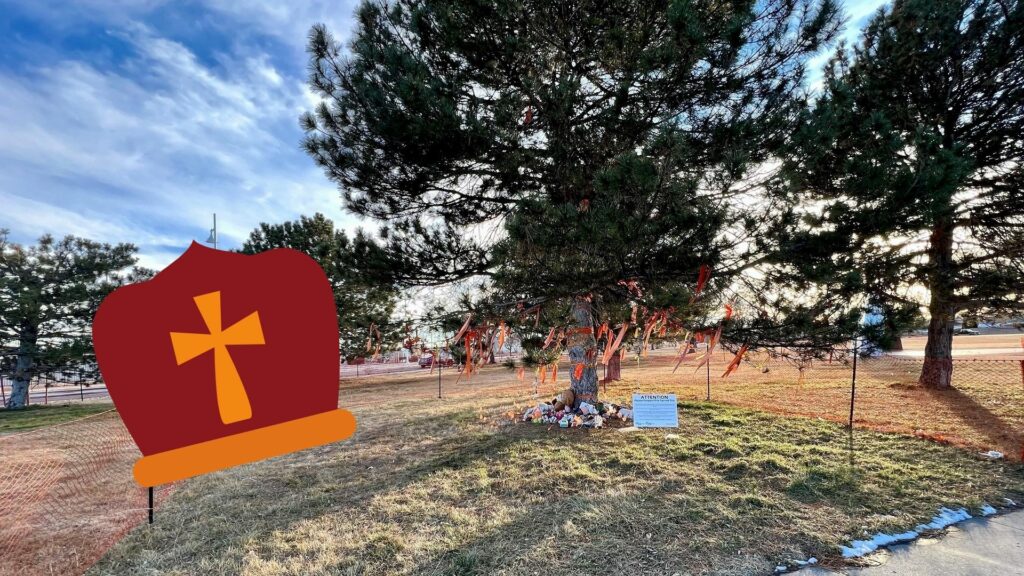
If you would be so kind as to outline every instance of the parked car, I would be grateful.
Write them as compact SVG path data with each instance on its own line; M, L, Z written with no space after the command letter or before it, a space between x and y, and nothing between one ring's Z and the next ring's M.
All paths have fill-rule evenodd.
M433 365L434 357L431 355L426 355L421 357L419 361L419 366L422 368L429 368ZM450 367L454 365L454 360L451 356L446 357L442 356L439 362L441 367Z
M974 329L968 328L958 328L954 330L954 335L979 335L979 331Z

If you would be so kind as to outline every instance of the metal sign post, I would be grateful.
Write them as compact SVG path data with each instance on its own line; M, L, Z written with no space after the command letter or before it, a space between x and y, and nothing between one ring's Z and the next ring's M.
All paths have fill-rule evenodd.
M148 520L149 524L153 524L154 520L154 488L149 486L148 491Z

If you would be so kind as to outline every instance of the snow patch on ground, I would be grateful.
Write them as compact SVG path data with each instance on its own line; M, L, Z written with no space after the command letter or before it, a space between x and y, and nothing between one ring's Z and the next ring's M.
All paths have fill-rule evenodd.
M867 540L856 540L851 542L850 546L841 546L843 558L859 557L874 551L881 547L912 540L918 537L919 533L915 531L909 531L901 534L891 534L879 533Z
M997 513L997 509L993 507L986 503L981 508L981 512L983 516L989 516Z
M969 519L972 517L964 508L954 511L944 507L939 509L939 514L930 523L917 526L915 530L919 532L927 530L938 530L961 521Z
M866 540L855 540L848 546L840 546L844 558L858 557L873 552L879 548L916 539L922 531L939 530L961 521L966 520L972 517L965 509L952 510L944 507L939 509L939 514L933 518L931 522L919 525L913 530L898 534L879 533ZM997 511L986 503L982 508L982 514L986 516L993 514Z

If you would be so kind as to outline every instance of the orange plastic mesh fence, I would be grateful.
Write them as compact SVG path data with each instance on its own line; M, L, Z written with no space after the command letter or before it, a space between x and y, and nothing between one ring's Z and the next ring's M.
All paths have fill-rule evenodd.
M71 422L19 434L0 436L0 559L0 574L81 574L127 532L147 520L147 491L136 484L130 470L140 453L114 410ZM757 351L746 355L738 370L725 379L721 376L734 354L724 350L715 354L711 366L712 399L717 401L839 421L846 419L852 365L850 357L808 361L792 360ZM478 377L454 381L458 368L444 368L440 402L470 398L487 399L488 417L514 414L568 386L568 379L540 386L529 378L519 381L515 371L494 367ZM602 387L602 395L626 400L633 391L662 391L679 393L681 399L702 399L706 393L707 370L690 359L673 373L677 358L670 354L658 354L642 360L640 367L627 357L622 364L622 379ZM400 412L377 410L387 398L404 401L438 399L437 374L422 368L420 377L401 373L369 379L346 377L341 380L339 405L357 412L363 418L400 419ZM955 360L952 383L966 399L978 397L1012 411L1024 406L1024 371L1019 360ZM865 387L865 418L870 418L872 409L884 417L887 413L877 408L878 398L894 398L914 385L921 370L922 360L888 357L861 359L858 364L858 391ZM157 488L156 505L168 497L176 486L172 485ZM1012 448L1019 439L1007 437L1004 442Z
M0 574L81 574L128 530L148 519L148 492L134 482L130 469L140 453L114 410L73 421L0 438L0 452L4 455L0 470ZM162 486L155 491L155 504L166 498L174 486Z

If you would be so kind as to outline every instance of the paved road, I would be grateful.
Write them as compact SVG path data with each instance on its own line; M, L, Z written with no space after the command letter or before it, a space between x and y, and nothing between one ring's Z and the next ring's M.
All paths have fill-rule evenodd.
M41 388L32 388L30 391L30 404L57 403L63 403L73 401L80 401L84 395L84 399L103 398L107 398L109 395L105 385L100 384L96 384L91 386L83 386L81 390L76 386L66 386L52 387L45 391ZM10 392L9 387L6 392Z
M37 386L30 389L30 404L61 403L86 399L101 399L109 398L109 394L104 384L97 384L90 386L84 386L81 390L76 386L54 386L46 390ZM369 364L358 366L342 366L340 376L344 378L349 378L383 374L422 371L426 375L429 371L425 369L421 369L417 363L383 363L379 364ZM10 394L10 384L5 382L5 393ZM445 374L454 368L444 368Z
M956 358L966 357L1009 356L1024 357L1024 350L1020 347L1008 347L1004 348L954 348L951 355ZM901 357L920 358L924 358L924 350L905 350L890 352L891 355Z
M932 575L957 576L1024 575L1024 510L987 518L974 518L948 528L945 534L937 538L922 538L908 544L897 545L868 557L872 561L879 564L864 568L850 569L841 573L851 576L927 576ZM820 568L809 568L796 573L802 576L833 576L840 573Z

